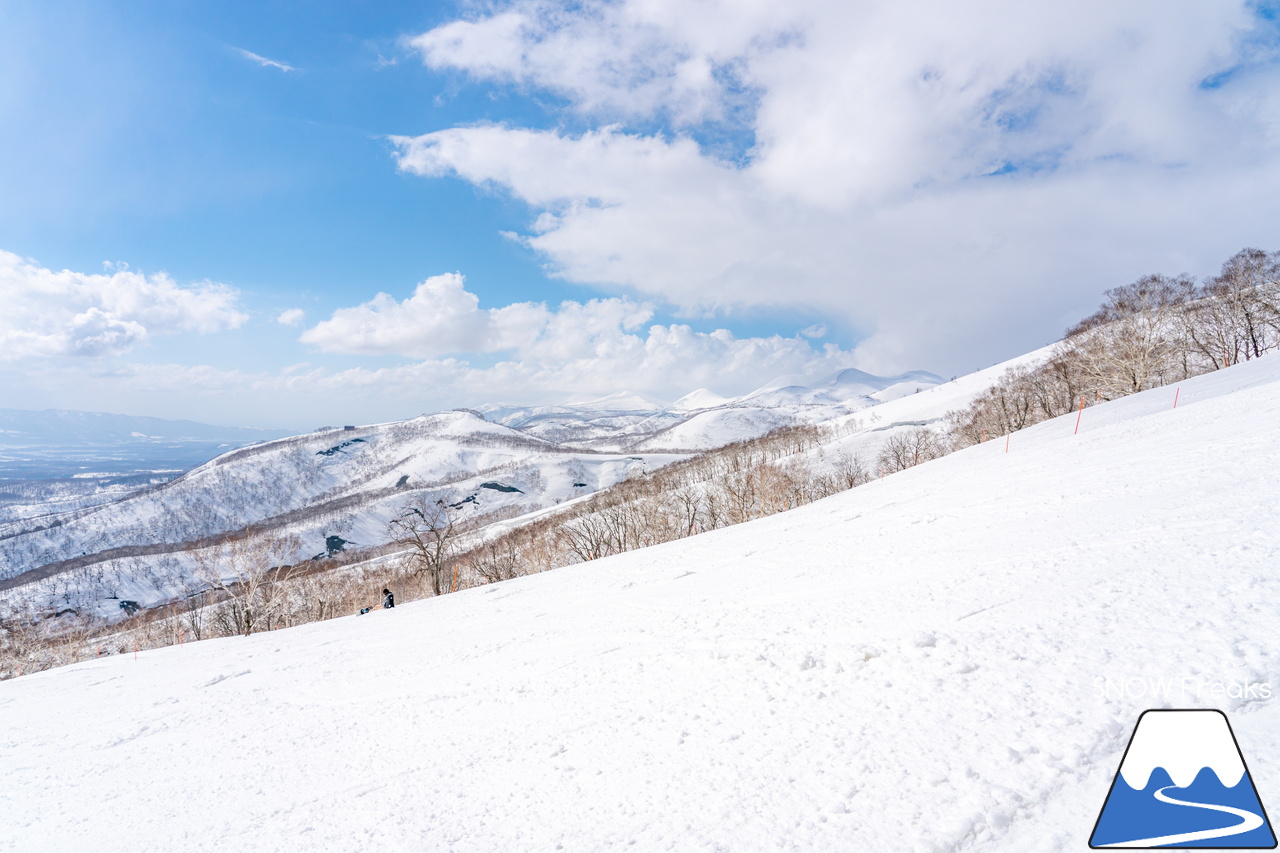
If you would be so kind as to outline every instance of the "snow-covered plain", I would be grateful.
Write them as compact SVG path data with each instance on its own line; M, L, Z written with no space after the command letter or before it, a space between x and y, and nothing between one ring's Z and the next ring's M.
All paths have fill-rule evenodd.
M1147 707L1216 707L1227 711L1264 805L1280 811L1280 364L1274 356L1204 376L1167 388L1086 409L1076 436L1074 414L989 442L792 512L666 545L362 616L270 633L113 657L0 683L0 850L269 850L1076 851L1083 850L1138 714Z

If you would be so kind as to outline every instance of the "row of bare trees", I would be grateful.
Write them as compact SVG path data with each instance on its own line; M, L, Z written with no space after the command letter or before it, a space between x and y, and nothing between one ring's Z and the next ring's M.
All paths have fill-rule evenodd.
M948 414L949 439L960 448L1068 413L1081 403L1114 399L1256 358L1280 348L1280 253L1247 248L1226 261L1220 274L1200 284L1188 277L1146 276L1131 284L1107 291L1105 303L1094 313L1070 329L1045 362L1037 366L1014 366L966 408Z

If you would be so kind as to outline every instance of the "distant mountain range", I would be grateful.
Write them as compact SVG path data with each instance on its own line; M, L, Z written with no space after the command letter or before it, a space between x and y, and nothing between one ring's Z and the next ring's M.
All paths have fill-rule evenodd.
M0 481L0 600L47 578L66 578L65 603L111 607L115 596L152 604L182 596L191 578L190 543L249 526L299 537L300 558L323 552L332 540L362 546L386 543L388 522L414 500L446 501L464 517L502 526L611 487L618 482L707 449L760 436L778 427L824 423L829 452L872 454L892 428L934 421L990 382L985 376L957 385L920 371L889 377L845 370L819 378L783 377L735 399L701 388L670 404L630 392L548 406L483 406L375 425L331 427L291 437L268 431L84 412L0 410L0 477L6 465L61 470L60 479Z
M175 420L104 413L54 409L40 410L0 409L0 449L31 446L81 446L96 447L137 444L200 442L220 442L241 443L267 440L288 436L288 431L210 425L187 420Z
M937 386L945 380L923 370L883 378L851 368L820 377L783 376L739 397L727 398L705 388L695 390L669 405L642 394L626 391L603 397L546 406L485 405L476 410L487 419L551 441L604 450L702 450L731 441L756 437L780 426L823 421Z

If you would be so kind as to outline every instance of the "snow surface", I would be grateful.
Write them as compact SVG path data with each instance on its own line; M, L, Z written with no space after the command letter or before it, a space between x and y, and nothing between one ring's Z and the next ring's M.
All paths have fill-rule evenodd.
M1219 707L1228 713L1264 805L1280 803L1280 702L1276 696L1280 611L1280 358L1270 357L1182 383L1177 410L1172 387L1086 409L1077 436L1074 415L1035 426L1003 442L983 444L791 512L658 547L370 614L266 634L110 657L0 683L0 850L516 850L1083 851L1138 715L1147 707Z

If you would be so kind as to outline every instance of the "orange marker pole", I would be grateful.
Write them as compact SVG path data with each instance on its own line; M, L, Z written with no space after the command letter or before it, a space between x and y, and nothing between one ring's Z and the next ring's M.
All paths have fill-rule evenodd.
M1081 403L1079 408L1077 421L1075 427L1073 434L1078 434L1078 430L1082 416L1082 412L1084 407L1086 398L1082 396Z
M455 564L453 575L453 579L451 588L451 592L456 591L458 568L457 564Z
M1176 409L1180 392L1180 386L1175 392L1175 399L1173 404L1173 408Z
M981 442L985 444L986 436L986 431L984 428L981 432Z
M134 650L135 662L137 658L137 644L135 640L134 646Z
M1006 445L1005 452L1008 453L1009 451L1009 442L1011 435L1012 434L1007 434L1006 437Z

